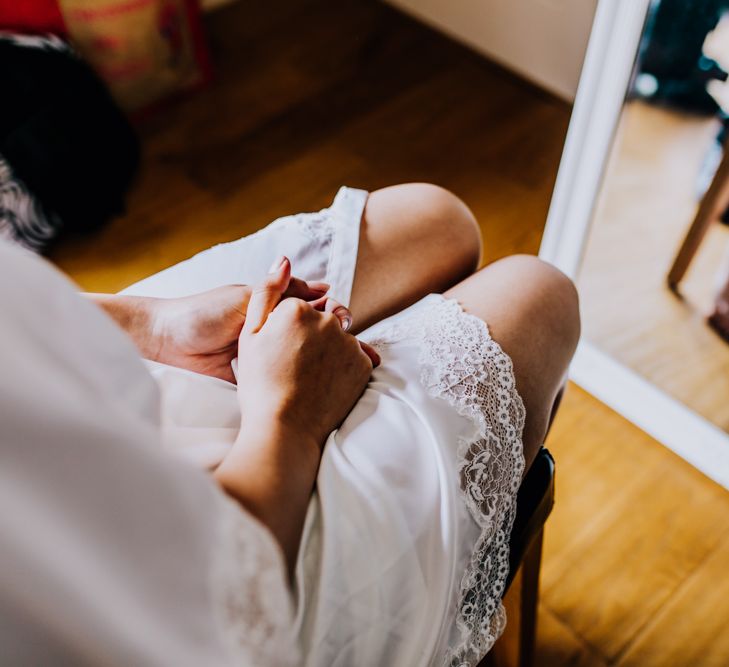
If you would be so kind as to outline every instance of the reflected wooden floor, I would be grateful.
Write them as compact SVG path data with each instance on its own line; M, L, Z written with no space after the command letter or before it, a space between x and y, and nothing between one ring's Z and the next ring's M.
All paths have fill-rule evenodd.
M587 250L580 279L585 337L615 358L722 429L729 432L729 346L707 327L704 319L711 308L718 283L717 275L728 270L729 228L713 224L680 288L685 299L678 299L666 286L666 274L694 215L697 206L696 189L697 173L719 127L714 122L632 102L626 107Z
M263 4L243 0L206 17L219 77L211 88L168 110L143 128L146 165L129 203L129 213L92 239L65 243L53 256L87 290L114 290L215 243L254 231L278 215L325 206L341 183L372 189L395 182L418 180L436 181L459 193L475 211L484 231L487 261L513 252L537 252L569 117L568 107L379 3L368 0L272 0ZM557 504L546 531L537 667L625 665L685 667L729 665L729 633L716 629L729 615L729 593L722 567L729 548L729 495L579 389L570 386L548 444L557 458Z

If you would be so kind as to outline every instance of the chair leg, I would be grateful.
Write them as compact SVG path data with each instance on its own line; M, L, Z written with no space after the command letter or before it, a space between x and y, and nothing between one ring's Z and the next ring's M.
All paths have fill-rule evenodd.
M689 266L712 222L722 214L729 204L729 143L725 142L723 158L711 184L701 202L696 215L679 250L668 275L668 285L672 290L677 291L678 284L684 276Z
M538 604L539 594L539 579L541 563L543 536L543 530L540 530L524 559L522 567L521 608L518 667L533 667L536 641Z
M507 629L478 667L533 667L534 661L539 584L543 535L543 529L535 537L504 600L507 616Z

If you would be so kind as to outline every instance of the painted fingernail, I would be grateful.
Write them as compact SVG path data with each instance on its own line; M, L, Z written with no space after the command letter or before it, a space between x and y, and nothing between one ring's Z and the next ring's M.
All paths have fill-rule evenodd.
M338 307L335 311L340 320L343 331L348 331L352 323L352 319L347 310L342 307Z
M269 269L268 273L270 274L274 273L279 269L280 269L283 264L285 260L285 256L281 256L275 260L274 261Z

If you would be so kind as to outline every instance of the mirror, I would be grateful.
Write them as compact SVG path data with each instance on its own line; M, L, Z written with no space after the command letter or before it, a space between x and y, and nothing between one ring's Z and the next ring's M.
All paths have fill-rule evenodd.
M729 0L656 0L652 2L600 2L541 253L575 278L581 296L583 339L575 366L575 380L729 489L729 140Z
M598 348L729 434L729 290L726 286L729 275L729 209L721 192L709 211L700 205L718 189L728 190L729 173L716 173L723 157L725 126L729 127L729 85L726 81L729 59L729 2L713 0L662 0L650 7L639 49L639 53L598 198L578 282L582 297L584 337ZM674 259L698 212L713 217L676 290L669 289L668 276ZM722 180L711 190L713 179Z

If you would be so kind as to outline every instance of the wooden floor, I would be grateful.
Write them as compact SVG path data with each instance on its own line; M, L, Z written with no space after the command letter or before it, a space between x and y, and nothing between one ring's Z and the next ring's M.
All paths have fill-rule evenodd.
M243 0L209 15L209 35L218 77L213 87L170 110L143 129L146 167L129 202L129 213L92 240L59 247L54 258L85 287L112 291L209 245L254 231L281 214L325 207L341 183L371 190L400 181L429 180L451 188L469 202L486 229L486 257L491 260L518 248L536 252L568 121L567 107L449 42L372 0L271 0L263 4Z
M114 290L209 245L248 233L281 214L326 206L340 183L371 189L394 182L423 180L439 182L461 195L475 211L484 229L487 261L514 252L537 252L569 116L568 107L373 0L243 0L206 17L219 78L211 88L167 111L142 129L147 163L129 203L129 213L93 239L64 243L53 258L86 289ZM729 576L729 495L579 389L570 387L548 443L557 460L557 505L546 532L537 667L621 665L625 666L716 667L729 665Z

